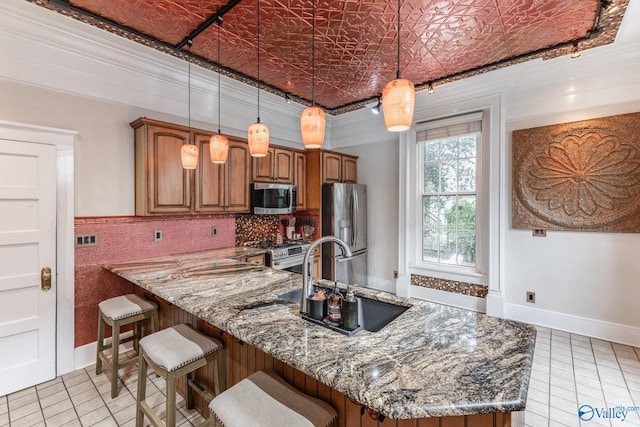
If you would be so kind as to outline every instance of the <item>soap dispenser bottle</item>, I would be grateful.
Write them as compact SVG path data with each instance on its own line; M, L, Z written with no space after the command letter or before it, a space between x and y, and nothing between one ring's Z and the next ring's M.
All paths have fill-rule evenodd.
M351 331L356 329L358 326L358 301L355 296L352 288L348 285L346 296L343 301L342 305L343 325L344 329Z
M327 313L328 311L327 319L328 321L339 324L342 320L342 304L343 298L338 288L337 281L335 284L333 292L329 295L328 302Z

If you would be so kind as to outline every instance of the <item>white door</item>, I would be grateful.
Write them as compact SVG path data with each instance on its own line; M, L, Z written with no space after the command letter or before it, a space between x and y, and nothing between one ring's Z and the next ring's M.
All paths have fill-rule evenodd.
M56 250L56 147L51 145L4 140L0 140L0 396L52 379L56 374ZM51 289L45 292L41 285L41 270L46 267L51 268Z

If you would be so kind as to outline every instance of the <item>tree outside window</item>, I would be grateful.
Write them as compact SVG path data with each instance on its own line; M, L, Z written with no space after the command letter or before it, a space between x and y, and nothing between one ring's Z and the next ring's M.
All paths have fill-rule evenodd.
M476 263L476 236L477 196L476 192L477 168L477 152L481 136L479 132L422 141L422 169L423 173L422 190L422 261L474 267Z

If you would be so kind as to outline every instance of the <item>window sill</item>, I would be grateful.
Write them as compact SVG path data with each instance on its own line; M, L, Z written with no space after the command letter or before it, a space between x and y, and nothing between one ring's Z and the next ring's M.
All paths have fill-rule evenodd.
M486 285L487 279L487 275L479 272L473 268L467 267L452 266L436 264L425 264L409 265L408 270L409 274L413 274L425 276L429 276L447 280L451 280Z

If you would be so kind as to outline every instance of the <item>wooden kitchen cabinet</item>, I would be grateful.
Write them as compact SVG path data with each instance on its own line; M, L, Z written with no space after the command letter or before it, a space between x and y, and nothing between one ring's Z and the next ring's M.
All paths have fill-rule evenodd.
M231 212L250 212L250 156L247 143L238 139L229 139L229 154L226 164L212 164L209 155L209 137L214 133L144 118L140 118L130 124L135 130L135 214L141 216L145 216L194 213L199 214ZM183 144L187 143L190 131L193 142L199 146L199 156L198 167L194 170L183 170L180 151Z
M357 157L346 155L342 155L342 165L341 163L342 170L342 182L347 183L357 183Z
M191 197L192 175L189 171L182 168L180 152L182 145L186 143L189 135L188 128L177 126L168 126L161 122L140 118L130 124L135 130L135 209L136 215L152 215L183 214L191 212Z
M253 158L253 182L265 182L272 183L293 184L294 176L294 151L289 149L272 146L265 157L257 158Z
M340 182L357 183L357 157L332 151L317 149L306 151L306 180L305 205L307 210L317 210L321 212L321 190L322 184Z
M322 183L357 183L357 157L347 155L333 152L323 151L322 154Z
M305 153L296 151L294 154L294 177L293 184L297 186L297 200L296 211L304 211L306 208L306 157Z
M201 213L242 212L250 212L250 195L249 191L250 183L249 167L250 155L248 146L245 142L229 138L229 148L227 162L223 164L215 164L210 161L209 150L209 139L212 133L198 132L194 134L194 139L199 148L199 159L198 166L195 172L195 197L194 212Z

